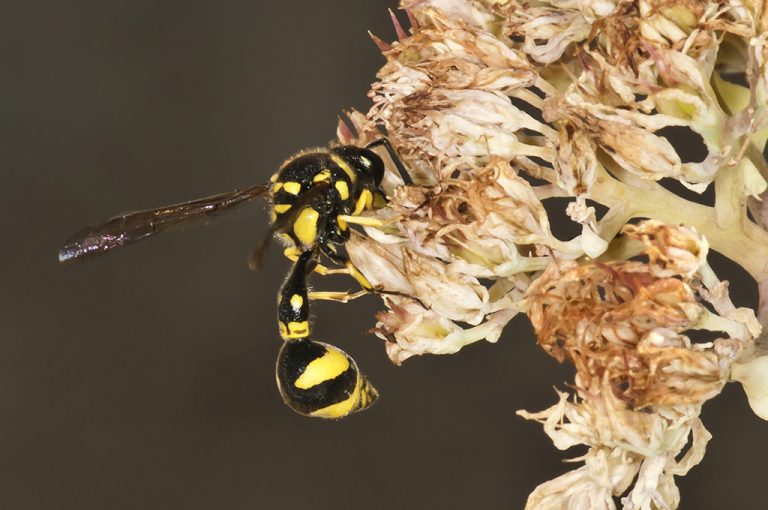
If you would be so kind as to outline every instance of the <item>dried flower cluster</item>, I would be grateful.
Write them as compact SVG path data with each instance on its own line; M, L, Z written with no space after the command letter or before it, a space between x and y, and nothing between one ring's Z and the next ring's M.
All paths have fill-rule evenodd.
M519 412L526 418L540 421L558 448L587 445L582 466L536 488L528 500L527 509L612 509L618 496L624 509L677 508L680 498L674 479L701 461L709 436L699 418L701 406L731 380L742 382L754 412L768 420L768 339L761 332L768 322L768 168L761 154L768 134L768 7L754 0L685 1L647 0L402 0L411 22L410 34L393 17L399 40L390 44L374 38L387 60L370 92L374 104L366 116L353 111L337 133L343 143L363 143L378 136L383 127L413 173L417 185L403 186L393 172L385 177L388 204L374 213L384 227L367 227L346 245L351 259L374 285L399 293L387 296L375 328L395 364L415 355L453 353L478 340L497 341L507 323L518 313L528 314L542 347L552 356L577 368L571 392L561 392L557 404L539 413ZM706 258L711 248L738 263L757 282L761 300L757 310L736 307ZM582 233L571 240L553 236L545 203L555 197L569 201L561 220L578 223ZM698 193L714 187L714 206L688 201L661 184L673 180ZM703 329L719 333L719 339L705 343L692 342L689 332ZM697 152L679 143L678 135L687 135Z

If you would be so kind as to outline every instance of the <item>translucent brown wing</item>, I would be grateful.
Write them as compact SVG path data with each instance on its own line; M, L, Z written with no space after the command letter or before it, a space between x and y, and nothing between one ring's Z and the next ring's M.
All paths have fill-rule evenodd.
M318 200L323 200L329 187L329 182L321 181L313 184L308 190L300 194L287 212L280 215L276 218L262 238L259 244L254 248L249 256L248 263L250 269L256 271L262 267L270 241L275 233L286 231L296 220L297 216L305 206L310 206Z
M204 223L211 217L266 194L270 189L270 184L260 184L246 189L223 193L182 203L164 206L156 209L124 213L98 224L86 228L69 237L59 252L59 261L64 264L79 262L141 240L161 232L187 226L200 221Z

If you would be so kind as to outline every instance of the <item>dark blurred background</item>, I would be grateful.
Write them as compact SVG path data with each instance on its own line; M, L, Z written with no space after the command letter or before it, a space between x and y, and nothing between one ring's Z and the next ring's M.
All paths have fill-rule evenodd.
M76 229L125 210L153 207L265 181L285 158L303 147L324 144L334 136L336 114L349 106L367 110L366 92L383 60L365 32L370 29L385 39L395 38L386 10L394 1L349 0L282 2L232 1L80 0L65 2L4 2L0 10L0 195L2 246L0 309L0 509L264 509L521 508L534 486L572 468L561 460L583 452L557 452L539 426L515 416L515 409L541 410L555 402L554 385L562 387L571 374L537 348L528 321L517 317L497 344L479 343L454 356L415 358L396 368L387 359L381 341L367 333L381 304L372 296L347 305L323 303L315 307L315 335L350 351L384 396L371 410L339 422L304 419L286 409L276 391L273 368L280 342L275 322L275 293L289 264L273 251L263 272L248 272L245 257L265 230L266 216L259 206L253 216L189 232L165 235L80 266L58 267L55 254L62 241ZM705 461L680 482L684 509L765 508L765 474L768 470L768 425L752 415L740 388L730 386L704 410L704 421L714 436ZM737 304L754 306L755 294L744 274L721 262L732 278ZM347 279L314 279L321 288L351 288Z

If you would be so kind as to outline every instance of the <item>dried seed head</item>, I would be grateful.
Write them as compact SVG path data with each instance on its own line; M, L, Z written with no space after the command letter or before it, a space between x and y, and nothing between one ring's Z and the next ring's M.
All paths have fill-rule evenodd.
M633 408L656 404L669 405L699 403L718 393L724 382L717 355L710 349L695 348L682 332L694 326L702 313L689 286L677 278L658 278L648 265L638 262L584 264L569 263L550 267L529 288L526 295L527 312L543 348L560 361L567 359L576 365L579 384L589 387L594 379L606 382L617 397Z
M681 276L690 279L706 261L708 246L707 242L697 234L695 230L684 226L672 227L655 220L647 220L638 225L628 225L623 228L622 232L634 239L642 241L649 259L651 270L654 276L660 277Z
M698 418L703 402L717 394L730 377L743 383L754 410L764 418L768 379L760 376L768 341L753 310L733 306L726 281L721 281L706 261L709 247L737 262L757 281L761 296L758 319L768 324L768 262L757 254L768 253L765 206L768 171L760 153L768 137L768 15L763 3L754 1L578 0L402 0L412 25L409 33L397 23L397 42L376 41L387 60L370 92L373 104L366 117L353 111L338 132L341 143L365 144L386 132L419 185L402 186L396 172L387 172L382 186L389 204L372 213L385 224L347 242L350 258L376 287L389 292L375 329L396 364L414 355L452 353L477 340L496 341L509 320L520 310L528 314L541 344L553 357L577 367L572 396L562 393L558 404L540 413L520 413L540 421L559 449L583 443L589 447L582 466L534 490L527 509L615 508L614 496L621 495L624 509L675 508L681 499L673 480L701 461L709 436ZM696 192L715 187L715 207L692 203L657 183L671 178ZM580 236L562 240L553 235L548 216L559 212L582 228ZM720 331L721 337L706 343L691 342L690 330ZM570 200L550 208L552 198Z
M558 133L558 137L555 143L556 153L553 165L558 177L557 185L572 195L576 196L584 194L591 186L596 176L597 170L597 161L594 143L583 130L579 129L571 122L563 122Z

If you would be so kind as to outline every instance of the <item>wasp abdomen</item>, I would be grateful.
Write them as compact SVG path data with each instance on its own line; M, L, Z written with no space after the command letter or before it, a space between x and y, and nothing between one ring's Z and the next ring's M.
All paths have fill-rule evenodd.
M343 351L331 345L306 339L286 341L279 354L276 370L277 384L284 401L295 411L303 415L325 418L341 418L353 412L367 408L376 400L378 393L362 375L353 359Z
M309 337L309 301L306 280L306 274L311 268L310 264L314 261L312 252L306 251L299 256L282 287L278 296L278 324L281 337L286 340Z

